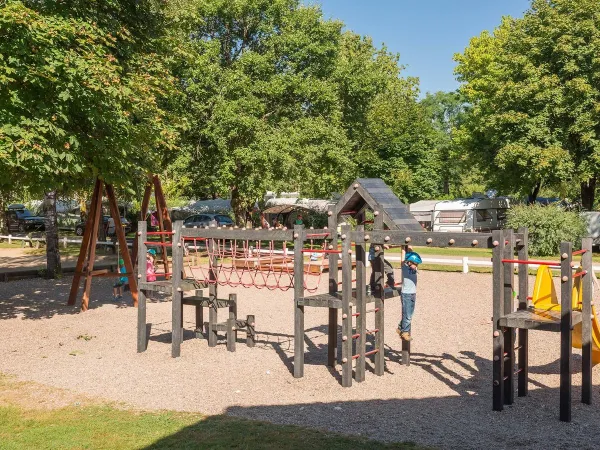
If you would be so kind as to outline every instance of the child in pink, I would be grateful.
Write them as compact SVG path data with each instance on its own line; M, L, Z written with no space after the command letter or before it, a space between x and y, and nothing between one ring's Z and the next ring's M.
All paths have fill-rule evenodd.
M154 263L156 255L156 250L154 249L150 249L147 251L146 272L147 277L146 280L148 282L156 282L155 267Z

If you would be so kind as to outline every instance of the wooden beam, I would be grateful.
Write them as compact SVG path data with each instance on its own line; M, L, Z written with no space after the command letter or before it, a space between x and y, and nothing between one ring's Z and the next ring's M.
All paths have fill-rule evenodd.
M328 365L335 368L337 352L337 339L338 317L338 310L335 308L329 308L328 333ZM336 253L330 253L328 256L329 267L333 269L328 271L329 281L329 294L335 294L338 292L338 270L334 269L338 266L339 255ZM332 206L328 212L328 230L333 234L327 237L329 238L328 242L337 250L337 221Z
M515 329L513 328L504 331L504 350L506 357L504 364L504 403L510 405L514 403L514 382L515 352ZM503 315L506 316L512 313L514 308L514 301L513 297L514 291L514 263L503 263L504 277L504 296ZM505 245L503 255L504 259L514 259L514 250L515 246L514 237L514 233L512 229L508 229L504 231L504 239Z
M167 208L163 204L164 198L159 194L160 183L158 180L158 176L154 175L153 179L155 199L156 206L159 225L159 231L162 233L159 235L161 244L166 244L165 235L161 232L165 232L165 223L163 215L163 210ZM168 254L167 249L165 245L161 245L162 256L163 260L164 272L166 274L170 273L168 261ZM170 278L167 274L166 279Z
M91 291L92 275L95 259L96 243L99 225L103 221L102 206L102 198L103 188L102 190L103 181L100 181L100 188L96 200L94 211L94 216L91 223L92 227L89 249L89 254L87 271L88 273L85 280L85 285L81 308L82 311L87 311L89 304L89 300ZM86 228L88 228L88 223L86 223Z
M528 395L528 329L518 328L518 396L523 397ZM522 263L518 267L518 274L519 290L518 297L519 303L518 310L527 310L529 305L528 296L529 289L528 286L529 277L528 272L528 266ZM518 250L518 260L528 260L528 228L521 228L517 231L522 235L522 239L517 246Z
M68 301L68 305L73 305L75 304L84 263L88 255L91 232L93 231L89 225L90 217L89 215L87 221L84 231L84 233L75 270L75 274L73 278ZM97 178L92 196L91 210L90 213L95 214L94 212L96 205L96 200L101 189L101 181ZM95 242L95 239L91 240Z
M582 241L582 249L587 250L582 256L582 269L587 273L581 278L582 288L582 353L582 403L588 404L592 404L592 317L593 313L592 308L593 281L592 252L592 248L593 242L592 238L584 238Z
M504 370L504 330L499 325L499 320L503 316L504 306L504 271L502 262L505 243L502 230L496 230L492 232L493 240L497 245L493 247L493 254L492 258L493 266L493 368L493 410L502 412L504 404L504 389L505 383L503 382Z
M572 244L569 242L562 242L560 246L561 260L561 341L560 364L560 420L564 422L571 422L572 377L572 303L573 271L571 266L572 256Z
M183 264L183 249L178 246L173 246L172 250L173 264L172 287L172 357L180 357L181 345L183 338L183 323L182 319L183 307L182 303L183 297L183 292L180 284L182 276ZM175 224L175 240L179 241L180 232L183 222L178 220Z
M351 253L350 226L344 225L341 230L342 236L342 387L352 387L352 309L350 304L350 300L352 296L352 262Z
M144 289L140 289L138 295L138 315L137 338L137 352L139 353L143 352L147 349L148 335L147 337L146 308L146 293ZM135 237L139 236L137 251L139 255L144 256L146 251L146 247L145 243L147 238L147 230L145 225L145 221L140 220L138 223L138 231ZM138 261L138 278L141 286L147 282L146 265L145 260Z
M152 177L149 177L147 181L141 206L140 215L138 223L138 231L140 231L139 228L140 221L146 222L146 218L148 210L149 203L152 192ZM132 250L132 258L134 265L137 261L138 249L138 234L136 233ZM146 230L147 224L143 226Z
M293 233L294 239L294 325L294 378L302 378L304 374L304 306L299 305L297 300L304 296L304 256L302 252L304 242L303 237L303 225L295 225Z
M128 274L127 276L133 300L133 306L137 308L138 302L138 293L137 282L125 235L113 186L110 184L106 184L105 187L111 213L115 226L115 230L126 270Z

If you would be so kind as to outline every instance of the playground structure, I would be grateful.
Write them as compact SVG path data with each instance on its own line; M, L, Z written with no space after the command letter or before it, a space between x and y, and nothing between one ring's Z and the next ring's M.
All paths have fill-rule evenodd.
M133 299L133 304L137 307L138 297L137 283L133 271L132 260L129 253L113 186L98 178L95 183L91 204L91 208L80 249L67 305L75 305L81 277L85 277L84 290L82 299L81 310L86 311L89 305L92 277L118 277L127 276ZM100 225L103 221L102 206L102 199L104 191L108 199L110 212L115 224L115 230L119 245L122 250L122 254L127 274L112 272L107 269L94 270L96 246L96 238Z
M572 346L582 348L582 403L592 404L592 363L600 361L600 328L596 311L592 306L592 238L582 239L582 250L573 251L571 242L562 242L560 248L560 262L528 260L528 234L526 229L520 229L517 235L511 230L496 230L493 234L493 409L500 412L506 404L514 404L514 379L517 374L519 397L528 396L528 330L560 332L560 421L571 422L572 372ZM528 264L539 265L532 297L528 297ZM560 303L553 283L551 267L560 268ZM518 264L518 308L514 310L514 264ZM578 267L573 261L573 256L582 255L582 264ZM518 351L517 369L515 372L515 351ZM514 345L518 329L518 346ZM514 259L515 249L518 256Z
M146 349L148 336L145 294L149 291L160 291L173 294L172 317L172 357L180 356L183 334L182 311L183 305L194 305L196 309L196 337L203 335L203 307L209 307L208 340L211 347L217 345L217 332L227 332L227 349L234 352L237 331L247 332L247 345L253 345L255 334L255 317L237 320L237 298L234 293L227 299L217 298L217 285L263 288L271 290L294 290L294 377L304 376L304 306L329 308L327 365L334 366L338 361L342 367L342 386L351 387L353 371L355 381L364 382L367 360L372 359L375 374L382 376L385 370L384 323L385 300L400 295L395 286L385 286L383 266L385 246L406 248L410 246L470 248L490 248L493 252L493 335L494 347L493 410L499 410L514 401L515 375L518 380L518 396L526 396L528 391L528 330L561 331L561 386L560 419L570 421L572 345L583 348L583 402L591 403L591 361L600 361L600 324L591 305L591 240L585 238L582 250L573 252L571 243L561 244L561 262L528 261L528 229L496 231L492 233L452 233L424 232L408 212L381 180L358 179L335 206L330 208L328 228L314 230L298 225L292 230L221 228L214 226L203 228L184 228L181 222L176 222L173 233L173 279L147 283L144 271L140 269L140 299L138 321L138 352ZM306 255L322 254L328 258L330 267L335 267L341 257L341 282L335 269L329 271L327 293L316 293L322 272L311 270L311 257L307 262ZM185 265L185 249L188 242L197 250L202 242L206 251L204 266L201 257L195 258L199 265ZM372 261L375 285L372 295L367 295L367 244L374 246L375 257ZM533 296L528 298L527 264L541 264ZM561 267L561 302L559 306L548 267ZM514 264L519 264L518 310L514 311ZM402 364L410 365L410 342L402 341ZM146 252L147 234L144 228L139 233L139 253ZM229 308L229 318L220 324L216 317L219 308ZM367 209L373 210L373 230L365 231ZM341 358L337 356L338 321L341 308ZM582 268L573 273L572 257L582 255ZM344 217L351 217L358 222L355 228L345 224L338 226ZM373 314L374 327L367 329L367 314ZM367 348L369 335L374 337L373 347ZM293 243L293 263L290 254L289 243ZM518 328L519 345L514 347ZM593 343L591 315L594 314ZM518 370L514 370L518 350ZM208 288L208 297L202 291Z

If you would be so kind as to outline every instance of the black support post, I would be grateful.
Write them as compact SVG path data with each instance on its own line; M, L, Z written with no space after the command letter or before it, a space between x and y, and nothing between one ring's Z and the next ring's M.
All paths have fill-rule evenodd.
M511 328L504 331L504 351L505 355L504 370L504 403L510 405L514 403L514 395L515 391L514 386L515 354L515 329ZM514 309L514 302L513 298L514 288L514 263L503 263L504 275L504 306L503 315L508 315L512 313ZM503 255L505 259L514 259L514 234L512 229L504 230L504 235L505 245Z
M586 273L582 276L581 280L583 292L582 293L582 389L582 403L588 404L592 404L592 341L591 337L592 329L592 286L593 276L592 245L593 243L592 238L584 238L582 241L582 248L585 252L582 257L582 268Z
M561 324L560 328L561 334L560 382L560 420L566 422L571 422L572 371L572 292L573 282L571 262L572 260L572 244L569 242L562 242L560 246L561 260Z
M492 232L493 246L493 254L492 258L493 266L493 410L502 412L504 404L504 384L503 380L504 372L504 341L503 330L498 326L498 322L504 311L504 271L502 262L504 251L504 238L502 230L496 230Z
M520 328L518 331L518 397L528 396L528 329ZM518 267L518 274L519 288L518 297L519 301L518 310L526 310L528 307L528 266L521 263ZM517 245L518 249L518 260L528 260L528 228L521 228L517 231L523 236Z

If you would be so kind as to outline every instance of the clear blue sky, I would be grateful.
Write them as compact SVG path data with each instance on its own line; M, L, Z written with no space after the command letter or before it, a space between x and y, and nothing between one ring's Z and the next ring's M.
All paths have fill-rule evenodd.
M371 36L375 45L379 46L384 42L390 51L400 54L400 63L406 66L404 76L414 76L420 79L421 96L428 92L455 90L458 86L453 71L455 64L452 58L454 54L463 52L471 37L478 35L484 30L493 30L500 22L503 15L522 17L529 6L529 0L303 0L307 4L321 4L325 18L338 19L344 22L347 28L359 34Z

